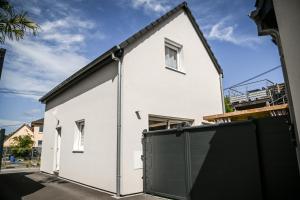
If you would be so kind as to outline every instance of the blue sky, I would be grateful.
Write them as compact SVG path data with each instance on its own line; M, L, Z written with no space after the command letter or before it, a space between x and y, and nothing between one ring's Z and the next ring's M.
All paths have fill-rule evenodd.
M83 66L113 46L118 44L137 31L154 20L173 7L182 2L177 0L74 0L70 1L58 0L12 0L13 5L28 11L30 17L38 22L42 28L36 37L28 35L24 40L17 42L8 40L4 47L7 51L2 77L0 81L0 88L17 91L18 94L0 93L0 127L5 128L9 132L17 128L19 124L43 117L44 105L38 102L38 98ZM270 37L258 37L255 24L248 16L249 12L254 9L255 0L191 0L187 3L224 71L224 87L230 86L267 70L280 64L277 48L272 42ZM260 78L267 78L274 82L283 82L282 73L279 69ZM34 91L35 95L23 95L29 91Z

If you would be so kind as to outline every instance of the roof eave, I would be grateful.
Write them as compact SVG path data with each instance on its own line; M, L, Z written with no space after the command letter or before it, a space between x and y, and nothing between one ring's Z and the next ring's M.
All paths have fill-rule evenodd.
M117 50L119 49L117 48L119 47L115 46L113 47L88 64L84 67L79 70L71 76L66 79L43 96L39 99L40 102L45 103L50 99L63 91L67 88L74 83L75 79L76 80L84 78L81 76L86 73L92 68L96 65L99 64L107 59L111 58L111 54Z

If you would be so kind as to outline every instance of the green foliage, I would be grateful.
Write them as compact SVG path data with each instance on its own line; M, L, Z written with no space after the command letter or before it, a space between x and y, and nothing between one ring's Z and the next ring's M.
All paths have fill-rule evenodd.
M37 35L36 34L39 28L39 26L34 22L27 17L27 12L23 11L16 12L16 11L12 5L6 0L0 0L0 43L4 43L6 38L10 39L11 40L16 40L23 39L24 36L27 31L32 32L33 35Z
M32 149L32 147L34 143L31 136L29 135L25 135L23 136L18 136L13 138L13 144L12 149L11 149L14 156L17 157L25 157L29 155Z
M226 113L231 112L235 111L234 110L230 102L230 100L228 96L226 96L224 97L225 109Z

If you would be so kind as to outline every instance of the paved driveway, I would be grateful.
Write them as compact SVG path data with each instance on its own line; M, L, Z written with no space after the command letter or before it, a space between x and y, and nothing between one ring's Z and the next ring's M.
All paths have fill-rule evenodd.
M25 171L21 172L13 171L11 172L5 172L0 174L0 199L3 200L69 200L115 200L112 195L108 194L88 188L63 180L59 179L54 176L48 175L35 171ZM147 195L137 195L135 196L120 198L126 200L156 200L161 198L154 197Z

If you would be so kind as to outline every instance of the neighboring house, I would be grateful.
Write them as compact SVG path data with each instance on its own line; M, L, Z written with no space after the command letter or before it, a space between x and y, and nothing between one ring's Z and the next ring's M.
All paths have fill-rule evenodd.
M30 135L32 139L34 142L33 147L42 147L43 129L43 125L44 119L38 119L40 120L32 121L31 124L31 128L29 125L25 124L24 124L11 134L10 134L9 138L6 139L4 143L4 147L9 147L13 145L14 139L12 138L19 136Z
M44 124L43 149L42 153L41 170L48 173L55 173L62 177L120 195L127 195L143 191L143 173L141 157L142 153L142 131L148 129L174 128L179 124L186 123L197 125L201 124L203 115L222 113L223 109L222 84L222 71L186 3L182 3L119 45L112 48L64 81L40 99L46 106Z
M31 123L31 127L33 131L34 146L37 147L42 147L43 133L44 120L43 118L35 121L33 121Z
M32 130L30 126L26 124L24 124L21 126L15 131L10 135L10 137L5 140L3 146L6 147L11 147L14 143L14 139L12 139L19 136L23 136L28 135L32 137L33 140L33 134Z
M300 50L300 39L299 35L300 31L300 11L299 13L300 5L300 0L256 0L256 10L252 11L250 17L256 22L258 29L258 35L271 35L278 48L285 82L288 94L288 101L292 125L295 132L297 142L298 160L300 166L300 151L299 144L300 136L299 132L300 128L300 92L299 88L300 84L300 66L299 68L300 58L299 54Z

